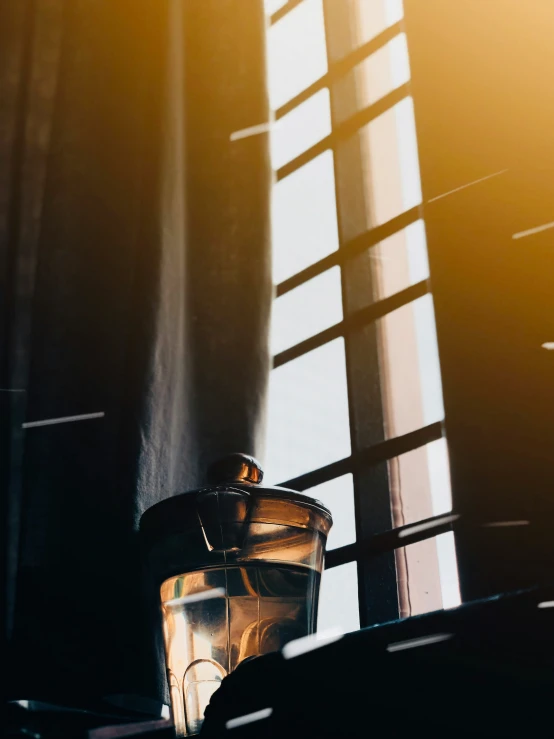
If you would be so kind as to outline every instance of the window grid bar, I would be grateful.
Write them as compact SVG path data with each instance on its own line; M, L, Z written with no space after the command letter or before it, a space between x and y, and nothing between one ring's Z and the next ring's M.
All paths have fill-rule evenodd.
M384 462L424 446L443 437L443 422L435 422L412 432L386 440L367 448L356 452L350 456L281 483L280 486L303 492L311 488L346 474Z
M280 8L273 13L270 17L270 26L276 23L284 17L301 3L304 0L287 0L289 1Z
M397 22L343 58L329 65L329 71L291 99L275 111L275 118L279 120L322 89L329 87L343 77L370 56L388 43L402 31L401 24Z
M369 230L354 239L344 244L341 248L278 284L276 288L276 297L283 295L336 265L342 266L345 262L406 228L418 220L421 216L419 206L414 207L385 223Z
M427 519L421 520L377 534L364 541L358 542L338 548L326 554L325 570L369 556L374 556L426 540L456 529L460 524L460 519L453 520L448 516L442 514ZM418 530L417 526L429 526L423 530ZM414 529L413 534L409 529Z
M407 86L397 88L374 104L341 122L341 109L347 114L358 109L358 94L355 79L346 77L343 84L330 86L332 129L330 140L335 166L335 192L339 238L338 251L345 249L343 222L345 217L350 221L355 220L360 233L366 231L366 214L341 196L345 189L350 192L363 191L364 182L361 144L355 134L361 127L391 108L409 93ZM352 457L357 460L363 449L375 455L386 441L380 378L379 341L375 323L362 330L345 334L346 369ZM352 467L355 507L356 541L362 540L393 526L387 465L379 464L372 466L356 464ZM397 618L399 614L396 571L393 554L384 555L376 573L374 564L361 558L357 560L360 627ZM356 43L351 23L344 35L344 12L356 19L355 0L346 0L338 6L333 0L323 0L324 26L328 61L332 64L351 53ZM362 287L356 286L351 263L345 262L341 268L343 315L346 321L352 312L349 304L364 304L351 291L362 288L366 297L379 301L371 279ZM350 147L341 144L349 139L353 140Z
M341 336L345 336L348 331L362 327L382 317L395 310L408 304L430 292L430 286L428 280L423 280L393 295L378 301L362 309L351 313L342 321L275 355L273 362L273 368L279 367Z
M361 128L384 113L409 96L409 87L407 82L393 90L375 103L358 112L339 125L335 126L330 134L276 171L276 180L280 181L311 161L328 149L334 149L340 141L350 138Z

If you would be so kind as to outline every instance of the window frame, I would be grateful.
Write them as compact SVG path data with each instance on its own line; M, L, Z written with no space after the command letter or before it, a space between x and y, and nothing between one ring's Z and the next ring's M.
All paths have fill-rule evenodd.
M386 439L385 428L383 386L377 320L431 292L428 280L423 280L385 298L379 298L376 287L370 280L362 286L353 273L355 258L370 258L367 250L423 218L420 205L407 210L385 223L367 228L367 203L358 201L364 197L361 147L355 134L363 127L410 96L409 83L400 85L368 107L359 111L354 79L346 86L347 74L405 30L403 20L396 22L359 47L344 16L354 20L356 0L344 0L339 5L333 0L322 0L328 65L328 72L275 111L277 121L321 90L327 88L330 95L332 128L330 134L276 170L276 178L279 182L327 150L333 153L339 249L276 285L276 299L335 266L340 266L343 312L342 321L275 355L272 368L277 368L338 337L344 337L351 444L351 456L282 482L283 486L303 491L348 473L353 475L356 518L356 543L327 552L326 569L353 562L357 562L360 627L364 627L396 619L402 614L403 596L399 583L395 550L456 529L457 514L435 516L415 524L395 528L388 462L404 453L417 449L444 436L444 422L433 423L401 436ZM345 217L358 220L360 236L346 240L341 225ZM289 0L269 19L273 25L304 0ZM361 289L373 299L362 310L350 307L362 302L357 294ZM350 117L340 113L356 110Z

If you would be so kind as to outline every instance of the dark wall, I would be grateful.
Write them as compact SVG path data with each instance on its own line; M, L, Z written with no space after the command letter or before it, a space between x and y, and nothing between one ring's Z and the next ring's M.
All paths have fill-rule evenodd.
M516 240L511 235L554 221L554 94L551 75L554 68L554 4L546 0L461 0L405 0L432 284L436 310L455 510L481 522L531 521L529 525L491 527L476 526L456 538L463 598L472 598L552 578L554 559L550 530L554 520L554 352L540 347L545 342L554 341L554 228ZM497 175L445 197L438 196L488 175Z

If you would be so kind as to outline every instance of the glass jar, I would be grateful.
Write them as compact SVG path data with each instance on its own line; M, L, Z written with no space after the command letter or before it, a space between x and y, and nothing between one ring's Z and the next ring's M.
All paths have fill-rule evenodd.
M207 704L223 678L245 660L281 648L289 641L313 633L316 625L318 596L327 535L332 524L330 512L318 501L285 488L260 486L264 474L255 459L236 453L225 458L212 467L209 474L214 485L165 500L146 511L141 520L141 532L148 542L148 555L161 603L168 684L177 736L190 736L199 732Z

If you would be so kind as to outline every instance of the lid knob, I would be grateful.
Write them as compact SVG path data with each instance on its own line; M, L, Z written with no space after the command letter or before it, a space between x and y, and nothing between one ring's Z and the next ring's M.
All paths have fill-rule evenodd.
M228 483L251 483L258 484L262 482L263 476L263 471L258 461L252 456L240 453L234 453L223 457L210 465L208 469L208 481L213 484Z

